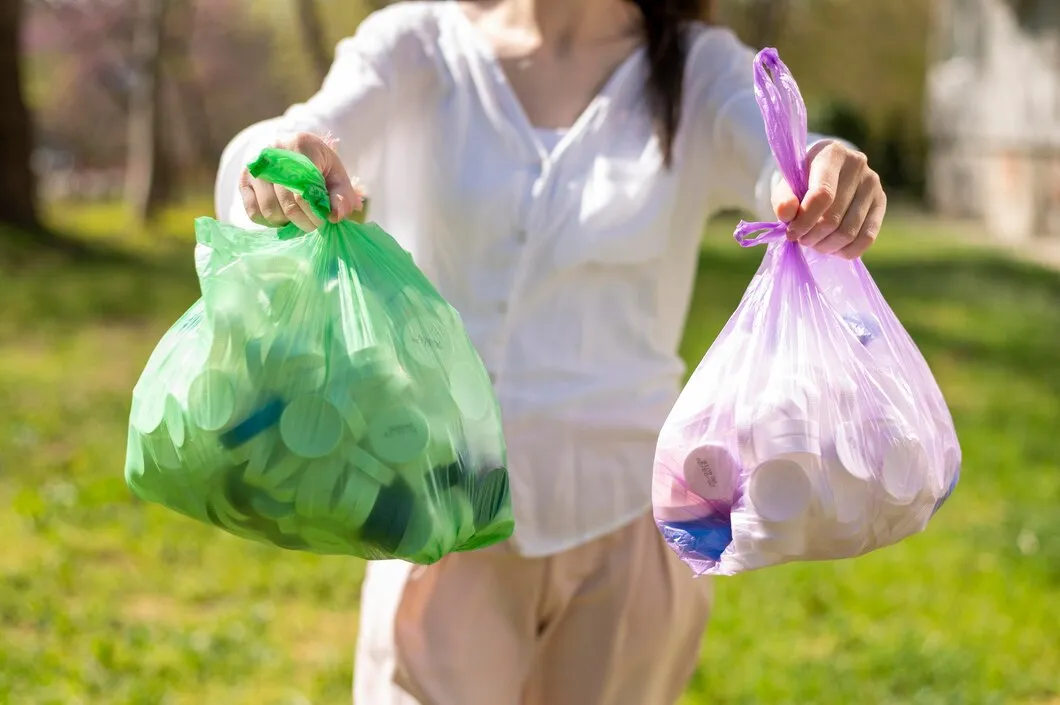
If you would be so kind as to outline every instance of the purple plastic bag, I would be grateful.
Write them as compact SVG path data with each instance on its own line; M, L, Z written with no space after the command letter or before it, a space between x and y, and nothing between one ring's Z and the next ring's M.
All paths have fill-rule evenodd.
M670 547L698 574L731 574L797 560L835 559L860 555L921 531L955 487L960 471L961 453L950 413L924 358L884 300L862 262L822 255L787 240L784 223L740 223L734 236L742 246L768 244L764 260L737 309L688 382L659 435L653 474L653 508L657 525ZM756 96L764 116L769 141L782 174L800 199L807 191L805 106L793 77L772 48L758 54L754 63Z

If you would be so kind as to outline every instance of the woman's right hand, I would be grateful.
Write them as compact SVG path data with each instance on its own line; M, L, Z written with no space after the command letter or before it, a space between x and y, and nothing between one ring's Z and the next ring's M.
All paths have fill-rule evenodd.
M259 225L278 227L292 223L307 232L315 230L324 223L313 213L311 206L299 195L286 188L255 178L244 168L239 181L240 190L246 211L251 220ZM326 140L309 133L297 133L291 137L280 140L272 146L302 154L309 158L323 175L328 189L331 205L331 212L328 219L333 224L344 220L363 207L363 195L350 178L338 155Z

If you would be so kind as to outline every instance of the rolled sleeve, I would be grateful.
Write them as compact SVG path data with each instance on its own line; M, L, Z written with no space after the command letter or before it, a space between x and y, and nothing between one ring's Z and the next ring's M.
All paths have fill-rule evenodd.
M371 14L358 28L355 34L337 44L334 61L320 89L305 102L293 105L281 116L251 125L235 136L223 151L215 184L215 208L219 219L246 227L253 225L245 213L238 184L243 169L260 151L285 135L298 132L308 132L322 136L329 133L339 141L334 147L350 173L365 183L370 193L378 168L378 152L388 133L388 117L396 111L408 109L407 100L418 93L414 85L422 72L426 51L415 15L399 5Z
M689 56L688 91L692 101L690 108L695 130L699 131L702 158L711 160L711 173L717 176L710 181L708 197L713 211L740 210L766 220L775 218L771 203L772 188L781 177L770 149L761 112L755 97L753 63L756 53L742 42L728 29L704 28L696 36ZM810 145L826 137L814 134L809 136Z

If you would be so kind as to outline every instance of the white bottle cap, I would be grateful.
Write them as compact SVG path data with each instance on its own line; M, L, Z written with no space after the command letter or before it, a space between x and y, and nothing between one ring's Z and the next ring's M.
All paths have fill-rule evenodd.
M423 414L417 409L409 405L393 406L374 415L369 422L369 438L371 446L376 455L382 460L400 464L409 462L417 457L426 449L430 437L428 424Z
M250 377L255 383L260 384L264 381L264 377L266 354L268 343L264 338L257 337L248 340L244 349L245 364Z
M238 535L245 536L248 534L247 530L239 524L248 521L249 517L235 509L224 491L218 490L211 493L207 501L208 505L212 505L215 515L227 529Z
M757 457L754 445L754 409L748 406L738 406L735 410L734 426L736 434L740 460L745 467L755 468L763 459Z
M817 520L809 523L805 550L801 557L816 560L833 560L854 557L863 553L870 538L868 521L845 523L834 521Z
M747 511L734 513L730 519L732 525L734 540L733 553L741 554L741 562L761 567L782 562L784 558L801 557L806 552L807 540L806 532L807 523L803 517L784 522L772 522L763 520L755 507L751 505Z
M237 381L233 375L224 370L208 367L193 378L188 389L188 418L193 427L207 431L220 431L235 420L237 409Z
M763 391L763 397L758 403L759 414L772 415L779 414L788 418L803 420L817 420L822 396L821 391L815 383L812 373L806 374L778 374L765 380L766 385Z
M240 258L248 275L259 281L263 286L272 287L281 282L292 279L304 279L312 276L312 270L307 260L289 253L267 253L259 252L252 256Z
M682 466L682 477L688 488L700 498L709 502L731 502L740 471L739 465L727 448L719 444L703 444L688 451Z
M888 409L894 409L899 415L904 411L917 408L916 395L906 380L898 374L898 369L893 366L877 366L871 369L872 378L886 397L880 401L884 408L884 414L888 413Z
M246 444L249 450L243 476L244 481L255 486L267 486L263 478L269 467L270 462L277 453L286 453L286 449L281 448L277 451L277 443L279 435L275 428L270 428L249 440Z
M145 437L144 440L150 455L159 468L164 470L177 471L182 469L182 459L168 433L164 433L165 427L164 424L157 433Z
M878 469L870 456L870 451L861 425L850 421L841 424L835 429L834 438L835 450L837 458L845 470L854 477L869 483L878 483Z
M238 274L239 264L234 262L226 266L224 274L203 280L203 299L209 302L209 310L208 314L216 332L223 333L227 330L228 324L235 321L257 306L255 287L251 286ZM227 339L222 334L217 343L223 345Z
M819 425L814 422L785 419L775 419L771 421L764 420L755 424L753 432L755 455L761 462L794 455L820 456L821 450Z
M300 457L310 459L320 458L333 452L342 440L345 422L342 416L329 399L321 395L302 395L291 400L283 411L279 424L280 436L287 448Z
M830 502L830 506L826 508L827 515L835 517L836 521L841 524L853 523L859 525L866 522L872 511L874 499L870 486L862 479L850 473L838 459L830 455L825 457L823 478L828 490L820 492L819 496L826 497Z
M209 338L209 345L206 356L206 363L212 366L227 368L240 363L249 338L246 328L248 315L231 312L217 311L212 313L211 325L208 330Z
M456 536L455 547L459 547L472 538L475 532L474 519L474 509L470 499L463 491L451 491L451 499L453 507L452 516L456 529Z
M722 566L730 565L743 570L753 570L785 562L784 554L775 550L776 544L770 544L757 519L745 513L734 513L731 518L733 540L722 556ZM799 549L798 540L793 539L788 547Z
M321 311L323 301L323 291L316 282L310 279L296 278L277 278L268 288L267 292L270 317L274 322L298 322L308 313Z
M461 413L467 419L478 421L487 417L494 399L491 390L490 381L484 369L477 368L468 362L456 362L448 369L449 386L451 394Z
M423 506L418 498L409 517L409 521L402 539L394 552L395 557L421 560L427 558L435 560L441 556L432 555L428 556L420 555L429 550L436 528L437 515Z
M840 462L850 474L869 483L883 488L893 501L900 503L909 503L928 486L930 466L926 451L906 424L899 419L884 417L864 421L857 424L848 422L840 425L835 434L835 451Z
M884 449L881 471L881 481L890 498L901 505L911 503L921 493L930 493L931 478L930 464L926 450L919 440L911 436L890 439Z
M346 484L337 504L336 509L342 512L342 518L348 522L352 528L359 528L364 525L370 515L380 491L381 485L371 476L348 466L346 472Z
M402 339L405 349L414 360L420 364L430 367L445 367L451 362L454 351L454 344L449 332L441 320L431 315L424 315L408 320L402 334Z
M348 463L358 471L374 479L379 485L386 486L390 485L396 476L396 472L364 449L352 443L348 443L342 448Z
M859 390L858 384L851 376L840 370L826 370L819 368L814 374L814 378L822 382L824 386L822 390L821 401L821 411L828 418L838 417L836 421L848 418L858 408Z
M935 501L930 495L920 494L911 503L904 505L885 503L881 509L880 516L881 524L885 521L889 529L879 537L881 541L886 540L887 543L893 543L920 532L925 528L933 513Z
M362 393L380 388L404 389L408 384L408 378L392 349L382 345L374 345L351 352L348 362L350 382L355 388L354 394Z
M811 485L806 473L800 464L787 459L777 459L764 462L751 473L748 488L748 497L756 512L764 521L777 523L801 520L806 514L811 501Z
M293 501L300 483L299 477L307 465L307 461L303 458L287 451L282 445L277 445L274 452L270 457L268 465L261 484L272 496L281 501Z
M820 454L820 435L819 416L820 394L809 378L789 376L770 380L768 395L759 402L752 414L751 428L755 455L759 462L764 462L776 457L797 453Z
M684 521L709 515L709 510L697 513L698 506L707 504L697 502L681 477L683 458L683 438L668 436L665 432L659 437L653 462L653 478L651 484L653 515L656 520L671 522Z
M463 445L461 437L444 418L426 417L429 429L429 441L426 448L410 461L397 465L395 469L418 491L426 487L434 472L440 468L448 467L459 462L459 454Z
M294 350L294 348L270 347L265 366L264 377L269 388L279 391L289 396L319 392L325 383L327 370L327 362L323 354Z
M149 389L137 389L134 397L131 417L133 426L142 434L149 435L156 433L164 424L166 408L166 397L163 385L158 384Z
M315 460L312 464L311 470L302 474L295 499L295 511L303 517L314 519L327 518L332 512L332 500L344 470L344 462L340 455L332 455Z
M179 401L172 395L166 395L164 405L165 426L175 447L179 449L183 447L187 438L186 431L186 424L184 416L184 411Z
M364 439L367 433L367 423L361 409L354 400L345 386L333 385L326 390L325 395L329 401L336 409L344 421L347 433L352 440L358 443Z
M329 284L326 292L328 305L334 316L339 316L342 323L336 340L350 355L355 351L389 342L395 337L392 325L393 316L382 304L374 292L347 279L338 278Z

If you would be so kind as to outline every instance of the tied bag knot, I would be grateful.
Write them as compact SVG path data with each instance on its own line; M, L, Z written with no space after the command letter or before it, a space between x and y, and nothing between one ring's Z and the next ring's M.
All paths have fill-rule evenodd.
M754 61L755 95L764 119L768 141L780 172L798 199L803 199L808 191L809 176L806 163L807 149L807 121L805 105L793 76L774 48L766 48L759 53ZM740 221L733 235L740 246L749 247L785 240L789 225L778 221Z

